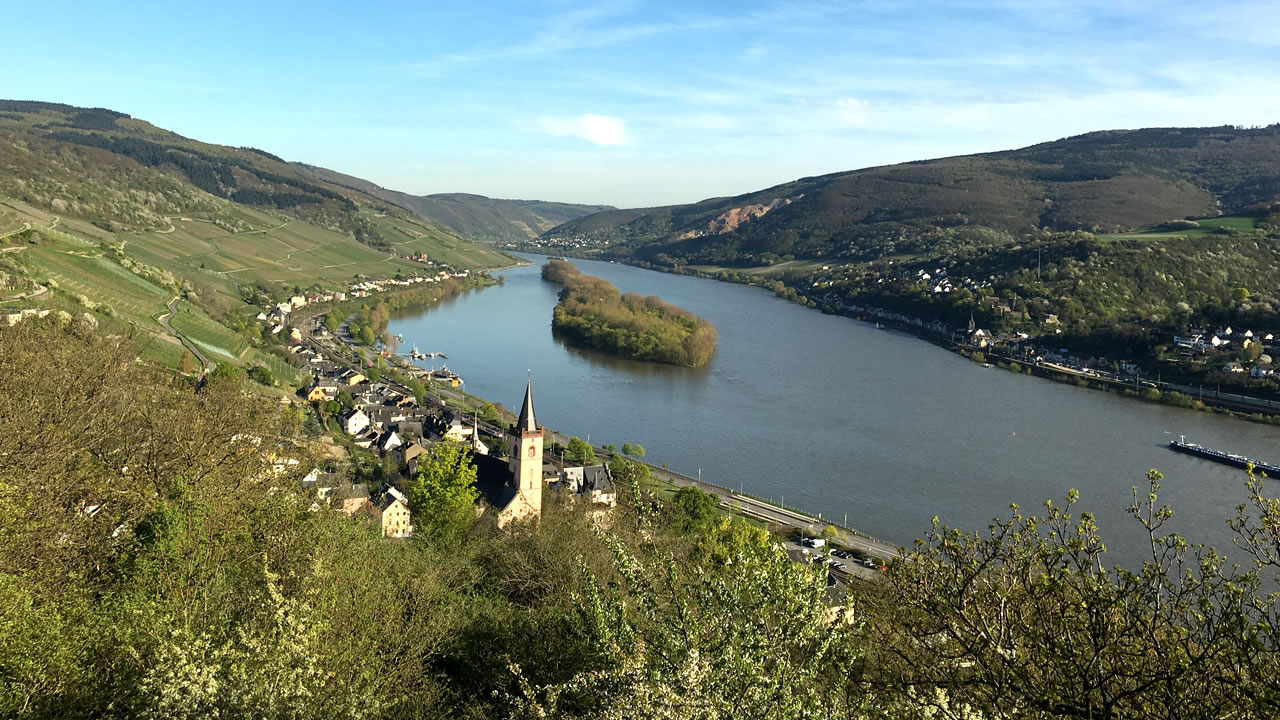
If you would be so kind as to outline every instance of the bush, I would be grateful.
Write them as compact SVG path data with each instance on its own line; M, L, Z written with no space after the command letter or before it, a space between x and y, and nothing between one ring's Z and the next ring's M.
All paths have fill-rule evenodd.
M273 386L275 382L274 375L264 366L253 366L247 370L247 376L256 382L265 386Z

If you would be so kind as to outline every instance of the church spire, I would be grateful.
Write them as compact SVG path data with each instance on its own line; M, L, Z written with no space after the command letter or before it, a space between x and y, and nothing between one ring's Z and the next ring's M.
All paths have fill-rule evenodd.
M537 432L538 428L535 419L531 391L531 379L526 386L526 393L520 413L516 430L520 433L530 433Z

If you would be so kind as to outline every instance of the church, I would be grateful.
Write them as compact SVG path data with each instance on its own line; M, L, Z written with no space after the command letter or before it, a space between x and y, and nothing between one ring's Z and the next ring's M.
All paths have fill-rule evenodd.
M524 399L516 426L508 439L508 458L505 462L490 455L474 454L472 459L477 469L476 487L484 504L496 511L497 526L503 528L515 521L541 517L543 486L543 452L544 430L537 425L534 412L530 380L527 385Z

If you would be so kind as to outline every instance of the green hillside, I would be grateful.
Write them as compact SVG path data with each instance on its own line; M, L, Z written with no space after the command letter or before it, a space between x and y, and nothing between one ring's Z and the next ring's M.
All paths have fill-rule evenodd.
M577 218L613 209L609 206L569 204L536 200L508 200L463 193L453 193L418 196L387 189L365 180L322 168L296 163L298 169L311 177L344 187L352 188L390 203L449 228L464 238L485 242L520 242L529 240L558 225Z
M1280 198L1280 125L1257 129L1197 128L1098 132L1012 151L938 159L807 178L742 196L707 200L695 204L589 216L563 224L544 235L546 240L625 243L627 248L611 254L654 261L659 253L684 262L750 266L767 263L771 256L862 260L901 253L927 252L938 234L957 237L980 235L964 242L984 244L1005 242L1033 230L1119 233L1183 218L1235 212ZM784 204L728 230L715 225L726 213L775 202Z
M1174 337L1195 328L1244 327L1261 336L1280 332L1280 126L1253 129L1205 128L1098 132L1012 151L934 160L808 178L734 198L716 198L689 205L601 213L571 221L545 234L534 245L550 253L621 260L649 267L765 285L785 297L832 311L905 319L950 338L962 336L972 318L979 328L1089 355L1136 362L1149 374L1280 398L1274 382L1217 372L1228 362L1252 363L1260 356L1258 344L1184 358L1171 351Z
M358 190L318 181L265 151L200 143L114 111L21 101L0 102L0 315L30 309L92 314L97 322L121 329L138 328L157 337L147 350L155 359L174 365L183 351L157 320L173 297L185 298L172 324L216 361L266 365L279 378L292 381L294 372L255 335L259 327L245 324L267 298L279 299L304 290L344 289L358 276L376 279L438 272L441 266L476 270L511 264L512 258L489 247L465 241L454 231Z

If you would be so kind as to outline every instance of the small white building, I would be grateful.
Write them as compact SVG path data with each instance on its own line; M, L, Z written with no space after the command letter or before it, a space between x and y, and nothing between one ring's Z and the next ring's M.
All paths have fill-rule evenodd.
M352 411L343 417L344 430L350 435L355 436L359 435L369 427L370 423L369 417L360 408Z

